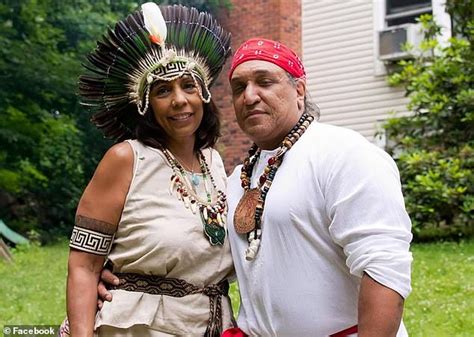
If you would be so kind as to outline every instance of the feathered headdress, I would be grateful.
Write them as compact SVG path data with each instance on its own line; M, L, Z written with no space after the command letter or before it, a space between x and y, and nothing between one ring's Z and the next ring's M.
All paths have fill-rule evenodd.
M119 141L130 137L140 115L144 115L148 108L150 86L157 80L171 81L180 77L186 73L191 75L196 83L201 99L207 104L211 97L209 88L217 77L230 53L230 33L225 32L208 13L200 12L194 8L177 5L160 7L152 2L142 4L141 8L116 24L114 30L110 29L98 43L96 50L89 55L86 65L87 73L81 76L79 82L79 93L81 97L81 104L90 108L93 112L92 121L104 132L105 136Z

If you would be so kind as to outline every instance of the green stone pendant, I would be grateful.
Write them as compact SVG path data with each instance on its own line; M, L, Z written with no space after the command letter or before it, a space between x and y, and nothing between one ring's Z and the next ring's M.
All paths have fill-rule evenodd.
M211 224L205 224L204 227L204 232L208 238L211 245L223 245L226 233L224 228L217 225Z
M208 238L209 241L211 245L223 245L226 234L225 229L224 227L219 226L218 221L209 217L206 221L201 211L201 216L203 223L203 229L204 233Z

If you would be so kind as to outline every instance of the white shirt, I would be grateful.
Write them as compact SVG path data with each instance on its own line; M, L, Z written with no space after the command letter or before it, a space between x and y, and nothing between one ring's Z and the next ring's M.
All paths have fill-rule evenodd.
M248 246L246 235L240 235L235 232L233 222L235 208L243 193L240 183L240 165L229 178L228 191L229 212L228 217L229 237L241 295L241 305L238 321L239 327L251 336L327 336L357 324L357 306L360 281L364 271L380 283L396 291L404 298L410 293L410 269L412 258L409 248L411 223L405 210L398 171L391 157L354 131L324 124L313 122L297 143L286 154L267 195L262 221L262 237L259 251L254 261L245 260L245 250ZM263 151L252 173L252 187L254 187L268 160L276 151ZM407 336L403 323L397 336Z

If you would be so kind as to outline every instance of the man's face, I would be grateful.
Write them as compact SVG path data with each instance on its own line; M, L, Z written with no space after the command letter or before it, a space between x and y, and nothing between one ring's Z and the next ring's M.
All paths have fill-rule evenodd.
M277 147L291 129L297 122L302 112L304 105L305 84L304 80L297 80L296 85L291 83L285 70L272 63L258 60L251 60L243 63L236 67L230 81L236 118L241 129L262 149L273 149Z

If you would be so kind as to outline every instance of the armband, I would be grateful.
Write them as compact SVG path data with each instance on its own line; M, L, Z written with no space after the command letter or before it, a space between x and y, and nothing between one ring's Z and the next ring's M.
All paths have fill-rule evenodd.
M114 225L98 220L78 215L76 218L75 225L73 229L69 245L72 248L89 253L102 256L108 255L112 245L113 239L116 229Z

